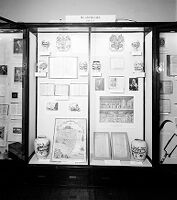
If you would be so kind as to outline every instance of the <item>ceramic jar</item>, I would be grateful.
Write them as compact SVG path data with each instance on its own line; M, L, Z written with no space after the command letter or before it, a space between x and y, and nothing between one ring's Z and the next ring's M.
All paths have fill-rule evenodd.
M139 161L144 161L146 159L147 151L148 150L146 141L141 139L136 139L132 141L131 145L131 149L132 155L134 159L134 160Z
M35 153L38 159L46 159L49 153L50 144L50 140L45 136L38 136L34 141L34 145Z

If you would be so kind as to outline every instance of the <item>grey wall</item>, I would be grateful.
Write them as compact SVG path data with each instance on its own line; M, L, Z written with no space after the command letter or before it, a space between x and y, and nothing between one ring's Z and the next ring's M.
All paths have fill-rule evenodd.
M96 14L106 14L104 15L115 14L119 18L128 18L137 21L176 21L177 18L176 13L176 0L0 0L0 15L6 17L15 21L32 22L48 22L51 20L56 20L60 18L64 18L64 16L69 15Z

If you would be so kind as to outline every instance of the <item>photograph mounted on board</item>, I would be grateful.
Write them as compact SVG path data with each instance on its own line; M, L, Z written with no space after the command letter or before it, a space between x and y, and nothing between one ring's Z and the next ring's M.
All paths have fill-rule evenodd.
M21 39L15 38L14 41L14 46L13 50L14 54L19 54L23 53L23 39Z

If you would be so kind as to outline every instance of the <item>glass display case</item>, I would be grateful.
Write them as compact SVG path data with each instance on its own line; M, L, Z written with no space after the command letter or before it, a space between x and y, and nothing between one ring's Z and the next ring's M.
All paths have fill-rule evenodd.
M141 24L119 24L115 23L97 24L54 24L29 24L31 33L29 33L29 80L25 81L29 88L29 107L28 132L28 148L29 164L34 165L40 164L49 165L117 166L127 166L152 167L152 103L153 99L152 90L152 83L153 61L152 46L153 32L151 27L146 27Z
M160 114L159 118L160 124L159 123L160 129L160 148L159 163L165 165L171 165L177 164L177 107L177 91L176 93L177 87L177 78L176 80L177 74L176 72L177 66L176 60L177 56L177 47L175 42L177 38L176 27L176 23L167 26L158 28L159 44L159 53L158 51L159 59L159 65L158 69L159 75L159 84L160 82L159 89L159 110Z
M25 159L23 138L22 123L23 119L22 114L22 104L23 88L22 84L23 72L23 43L23 39L25 32L23 28L21 28L11 21L5 19L1 17L0 20L0 159L21 160Z

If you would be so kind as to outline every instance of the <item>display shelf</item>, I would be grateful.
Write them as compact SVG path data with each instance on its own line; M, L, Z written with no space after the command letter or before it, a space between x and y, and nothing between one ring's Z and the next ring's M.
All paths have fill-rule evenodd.
M62 162L56 161L58 162L52 161L51 161L50 157L52 156L50 155L45 159L38 159L36 156L36 154L34 154L29 162L29 164L38 165L42 164L43 166L43 164L50 165L80 165L84 166L89 164L86 162L77 162L75 161L71 162L73 161L66 162Z
M141 162L132 160L128 161L112 160L92 160L90 165L95 166L126 166L135 167L133 166L140 167L152 167L152 165L147 158L144 162Z
M90 164L92 166L126 166L135 167L133 166L140 167L152 167L152 165L147 158L144 162L136 161L132 160L128 161L112 160L92 160ZM55 162L51 161L50 156L50 155L45 159L37 159L36 155L34 154L29 163L29 164L38 165L42 164L51 165L79 165L84 166L88 165L88 163L80 162L73 162L73 164L70 160L70 162Z

